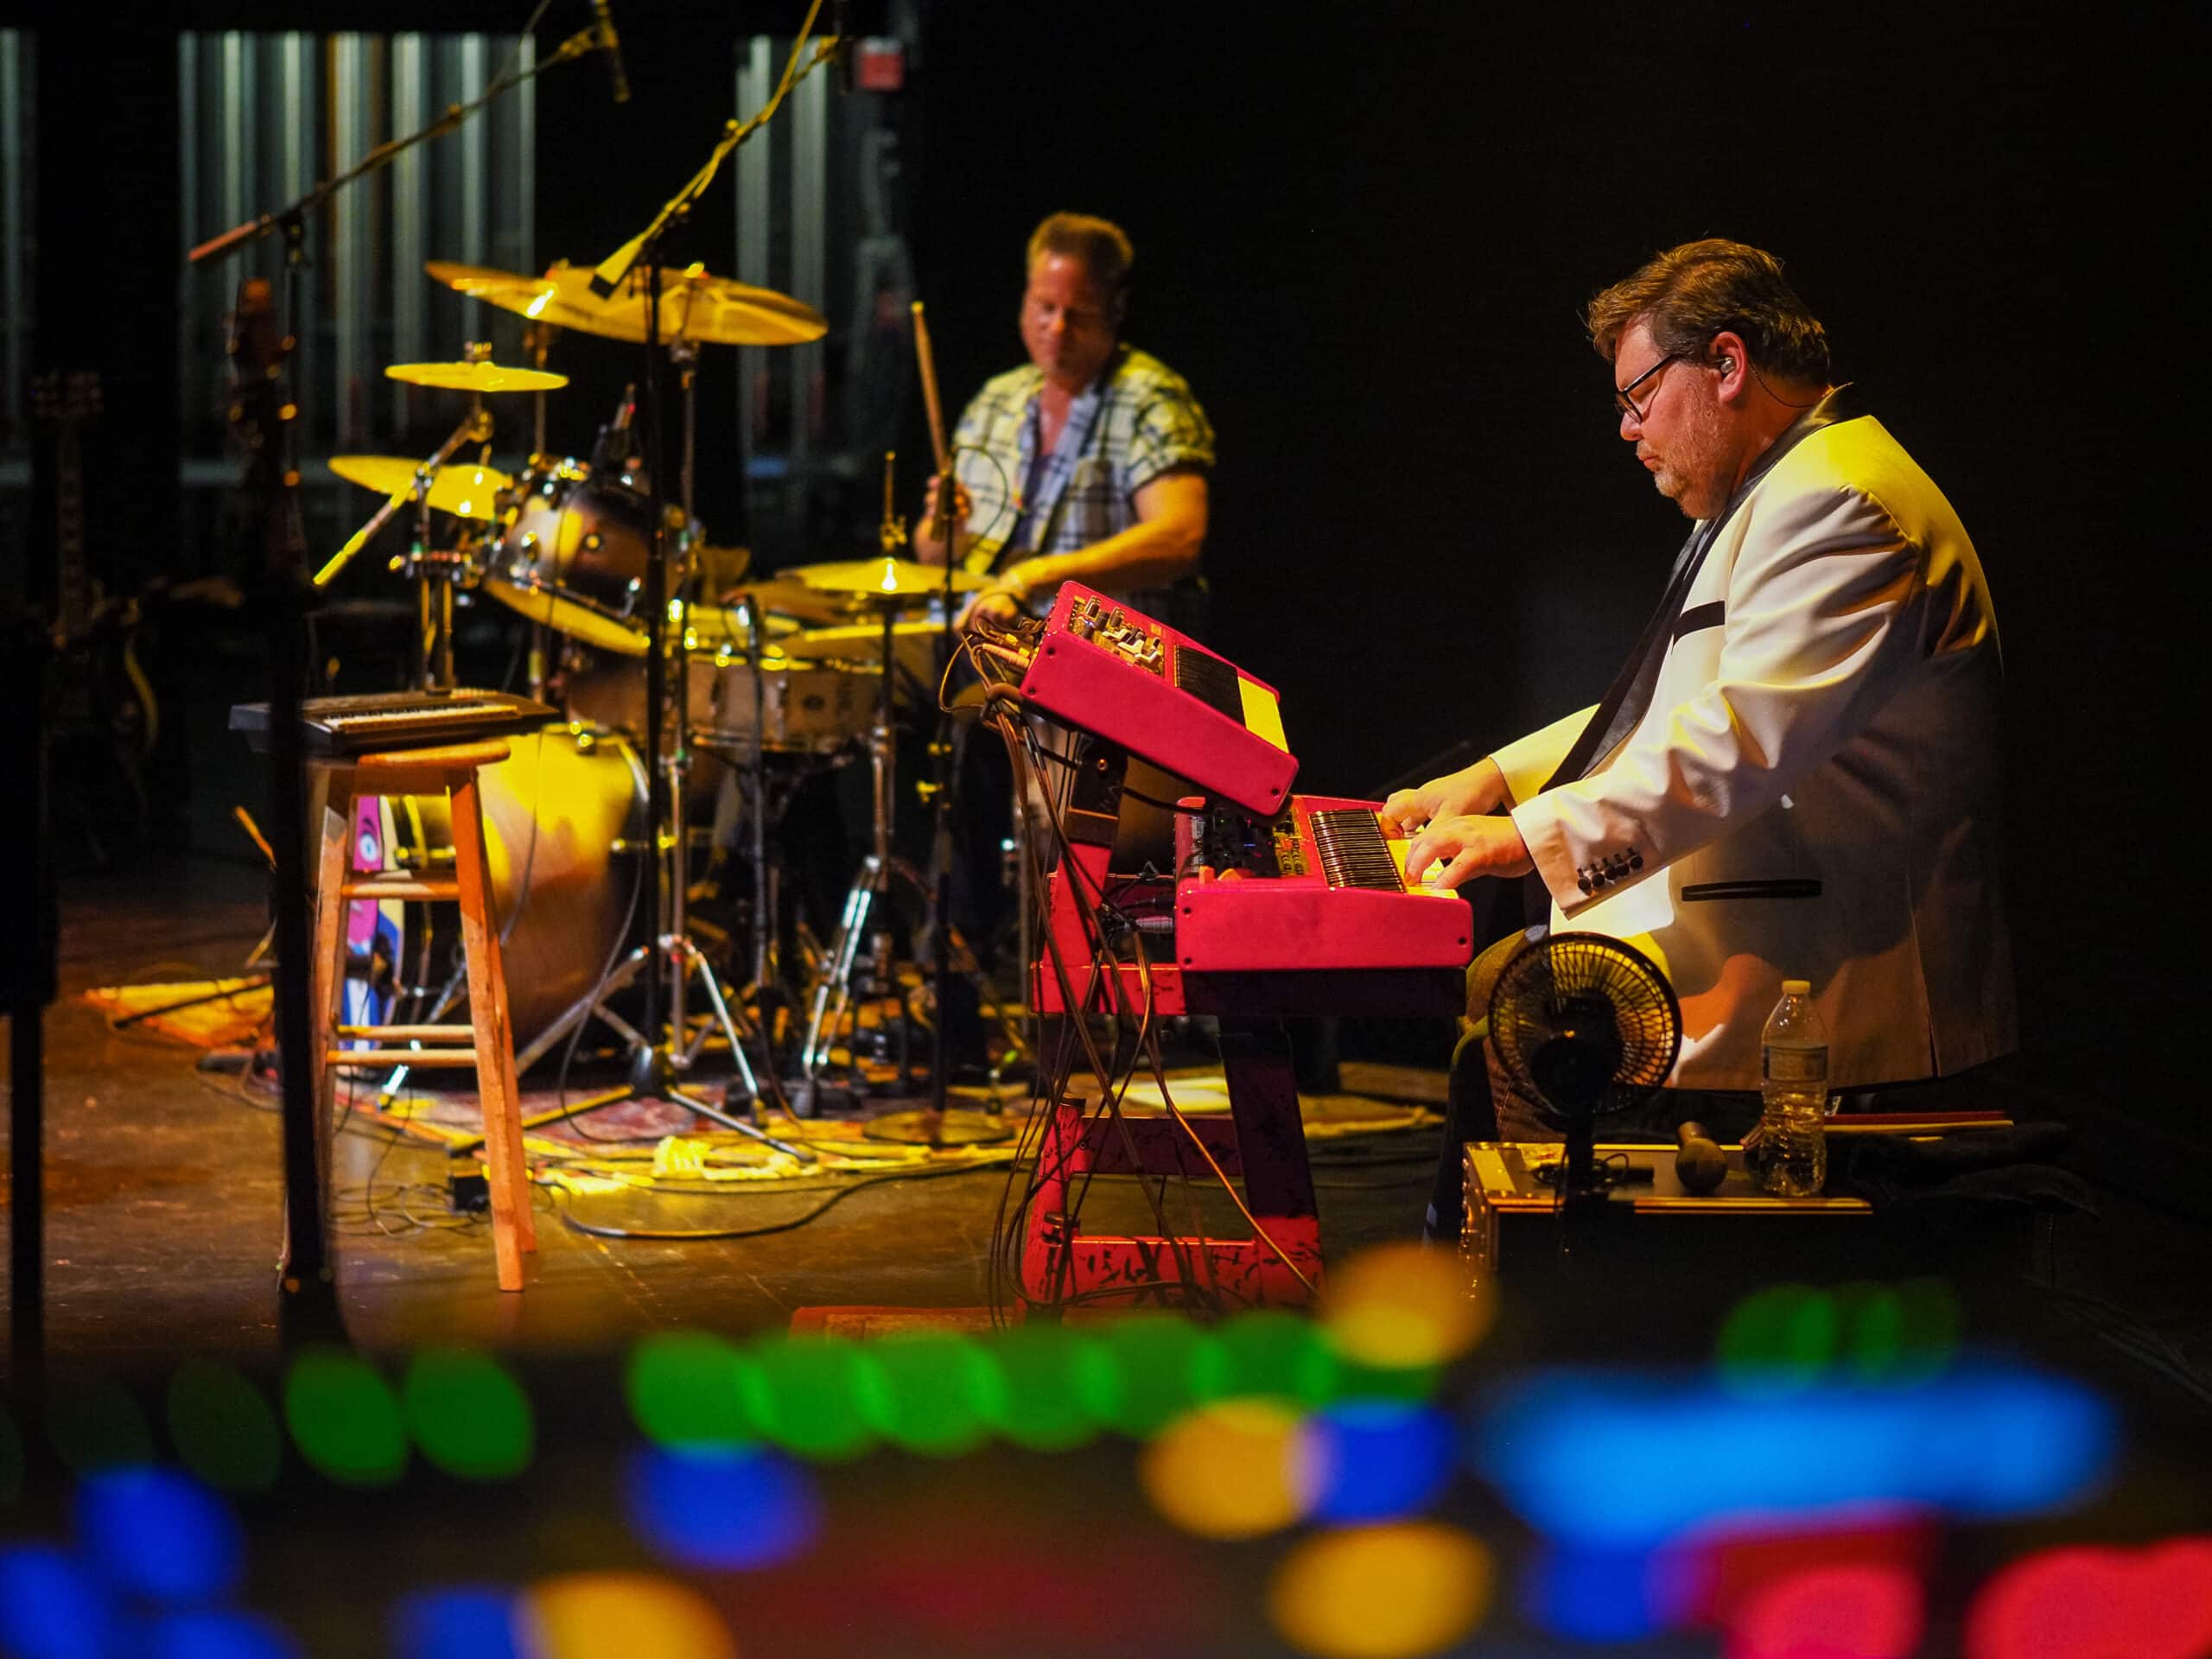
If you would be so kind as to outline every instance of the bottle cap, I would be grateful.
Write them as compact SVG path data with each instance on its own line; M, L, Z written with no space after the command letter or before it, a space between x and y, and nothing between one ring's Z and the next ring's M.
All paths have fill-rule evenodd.
M1810 982L1802 979L1785 979L1781 988L1785 995L1809 995L1811 991Z

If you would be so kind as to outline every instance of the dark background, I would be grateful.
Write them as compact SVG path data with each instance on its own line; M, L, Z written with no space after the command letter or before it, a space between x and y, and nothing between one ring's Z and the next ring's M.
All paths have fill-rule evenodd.
M1774 249L1830 332L1840 372L1948 493L1977 541L1996 597L2010 673L2011 893L2028 1039L2018 1075L2149 1182L2186 1186L2207 1143L2194 1027L2202 887L2186 729L2202 699L2183 655L2198 632L2200 526L2181 501L2202 414L2180 384L2202 328L2183 292L2183 225L2201 200L2184 41L2155 17L2083 5L2017 5L1961 16L1937 6L1583 8L1564 17L1452 6L1000 5L936 6L906 91L915 248L949 401L1014 361L1022 241L1042 213L1066 207L1119 219L1140 252L1128 335L1188 376L1218 429L1212 644L1279 688L1306 790L1364 795L1462 738L1484 747L1596 696L1653 599L1681 525L1620 445L1577 314L1590 293L1671 243L1722 233ZM166 386L173 354L176 191L159 134L175 122L169 35L48 13L41 44L42 235L69 263L41 267L41 362L98 328L102 354ZM539 251L582 257L620 241L697 162L728 105L733 37L793 26L803 7L645 5L617 3L635 99L615 109L590 65L543 85ZM517 29L522 5L297 4L284 10L186 1L161 28ZM109 440L157 454L169 400L152 396L137 425L111 376ZM102 507L139 548L161 545L159 480ZM697 214L696 245L712 264L730 243L729 194L718 190ZM583 26L586 8L562 0L541 38ZM709 421L702 475L734 437ZM918 412L901 451L926 453Z

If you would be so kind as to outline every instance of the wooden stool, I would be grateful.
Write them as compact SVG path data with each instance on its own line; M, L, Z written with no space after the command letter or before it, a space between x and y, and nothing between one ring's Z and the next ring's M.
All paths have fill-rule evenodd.
M316 881L317 916L311 1015L322 1051L317 1095L318 1142L327 1180L335 1073L346 1066L474 1067L479 1074L498 1284L503 1291L524 1287L523 1253L537 1249L524 1156L518 1086L497 918L493 913L477 774L480 769L507 759L510 750L503 740L367 753L313 762L328 779ZM349 903L383 900L459 902L468 983L471 1024L347 1026L340 1020ZM455 874L448 879L420 874L354 874L349 867L355 802L364 797L448 795ZM372 1047L347 1049L346 1039L366 1039Z

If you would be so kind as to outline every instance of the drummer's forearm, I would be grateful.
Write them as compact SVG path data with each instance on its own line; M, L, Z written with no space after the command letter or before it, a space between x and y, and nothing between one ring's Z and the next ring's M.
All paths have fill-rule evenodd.
M1163 493L1165 498L1139 504L1156 509L1151 516L1105 540L1068 552L1033 555L1017 562L1002 573L1031 594L1041 592L1071 580L1111 593L1167 585L1189 573L1198 563L1208 523L1203 477L1175 481L1180 486Z

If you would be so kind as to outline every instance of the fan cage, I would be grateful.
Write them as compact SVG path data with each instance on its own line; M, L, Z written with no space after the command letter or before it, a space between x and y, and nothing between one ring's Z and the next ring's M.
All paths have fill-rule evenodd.
M1490 1043L1516 1095L1547 1107L1554 1116L1565 1118L1568 1103L1548 1099L1536 1085L1530 1067L1536 1048L1557 1033L1545 1016L1577 997L1599 996L1611 1009L1620 1055L1606 1087L1587 1109L1590 1116L1610 1116L1635 1108L1665 1083L1680 1050L1680 1007L1662 973L1646 956L1620 940L1592 932L1557 933L1526 946L1508 963L1493 988L1489 1005Z

